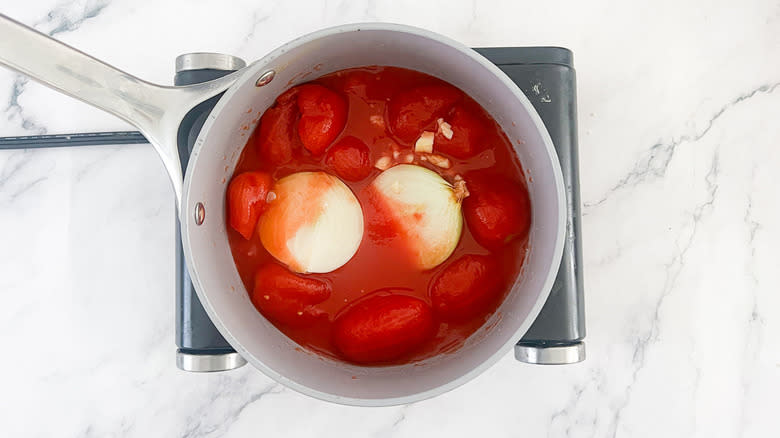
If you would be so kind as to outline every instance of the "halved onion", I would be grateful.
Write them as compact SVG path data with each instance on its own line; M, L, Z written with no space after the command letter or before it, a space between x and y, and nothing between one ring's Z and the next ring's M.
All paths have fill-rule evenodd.
M335 176L322 172L298 172L285 177L277 181L273 189L275 197L259 221L258 231L263 245L273 257L285 264L293 271L301 273L323 273L333 271L348 262L358 249L363 235L363 214L360 204L349 188Z
M404 239L403 245L409 249L412 262L421 269L431 269L446 260L457 246L462 231L461 197L457 195L455 189L437 173L421 166L406 164L400 164L383 171L372 183L372 188L375 192L374 197L380 204L381 210L387 213L397 232L396 238Z

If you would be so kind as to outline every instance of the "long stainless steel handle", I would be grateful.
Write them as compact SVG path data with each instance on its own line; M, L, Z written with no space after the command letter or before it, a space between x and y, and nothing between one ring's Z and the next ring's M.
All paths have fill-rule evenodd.
M182 165L179 158L176 138L179 125L183 117L197 104L224 91L232 85L240 74L236 72L212 81L190 86L178 87L161 86L144 81L51 38L0 13L0 63L20 72L39 82L117 116L137 127L157 150L171 178L178 206L181 199L183 182Z

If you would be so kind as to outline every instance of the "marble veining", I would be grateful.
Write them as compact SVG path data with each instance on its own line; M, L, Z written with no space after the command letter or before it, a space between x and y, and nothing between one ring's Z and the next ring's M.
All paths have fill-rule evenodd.
M758 93L773 93L780 84L780 82L762 85L747 93L742 94L719 109L715 113L708 121L704 129L697 133L691 134L684 134L675 139L671 143L665 144L660 142L651 146L645 155L638 160L632 170L612 187L598 200L584 203L585 210L583 214L587 214L588 210L605 202L612 193L618 190L630 188L639 184L650 178L663 178L667 168L674 155L676 148L682 144L691 144L699 140L709 132L715 122L730 108L753 97Z
M580 161L582 184L588 361L569 367L536 367L517 363L509 354L472 382L439 397L406 406L366 409L329 404L300 395L249 367L226 373L194 376L174 368L173 273L174 211L172 191L160 161L149 144L0 152L0 342L7 358L0 365L0 421L2 436L153 437L331 436L396 438L425 436L556 437L764 437L777 435L780 386L780 315L778 171L779 165L777 116L780 112L780 6L774 0L760 0L739 6L719 0L659 1L644 9L628 2L420 1L306 2L239 0L227 3L141 0L3 0L0 11L141 78L170 85L175 55L189 51L217 51L236 54L250 62L296 36L332 25L362 21L392 21L425 27L476 47L516 45L561 45L573 49L578 73ZM129 130L128 124L0 67L0 136Z

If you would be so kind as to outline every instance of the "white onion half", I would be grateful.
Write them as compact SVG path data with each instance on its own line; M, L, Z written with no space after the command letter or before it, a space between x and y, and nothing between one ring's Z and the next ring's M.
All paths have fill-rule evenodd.
M453 252L459 241L463 223L460 200L456 194L454 188L437 173L420 166L408 164L399 164L383 172L372 182L372 186L383 209L392 215L392 220L399 231L399 237L405 240L404 245L410 249L412 260L419 269L430 269L445 261Z
M298 172L285 177L276 182L273 189L275 197L261 217L258 228L262 244L271 255L286 265L293 271L301 273L323 273L332 271L342 266L352 258L359 247L363 234L363 213L358 200L349 188L335 176L322 172Z

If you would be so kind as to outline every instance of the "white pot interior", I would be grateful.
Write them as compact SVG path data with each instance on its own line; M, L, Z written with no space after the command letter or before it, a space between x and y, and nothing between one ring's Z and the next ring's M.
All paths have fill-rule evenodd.
M294 41L247 68L244 75L223 97L204 126L189 164L182 203L182 217L184 246L194 285L205 308L221 332L244 358L271 377L303 393L338 403L362 405L386 405L406 403L433 396L455 387L475 376L501 357L525 333L546 300L559 264L563 243L565 199L559 165L547 133L531 105L516 86L493 65L466 47L426 31L396 25L377 24L344 26L316 33ZM307 352L284 335L255 310L234 266L225 230L225 189L257 115L271 105L277 95L292 86L338 70L365 65L389 65L417 70L443 79L462 89L491 113L509 137L526 172L533 210L529 252L522 274L495 316L458 351L411 365L383 367L359 367L332 360ZM262 88L255 87L255 80L269 68L277 71L274 80ZM202 201L206 209L205 222L198 227L193 221L195 204ZM240 128L250 124L249 132Z

